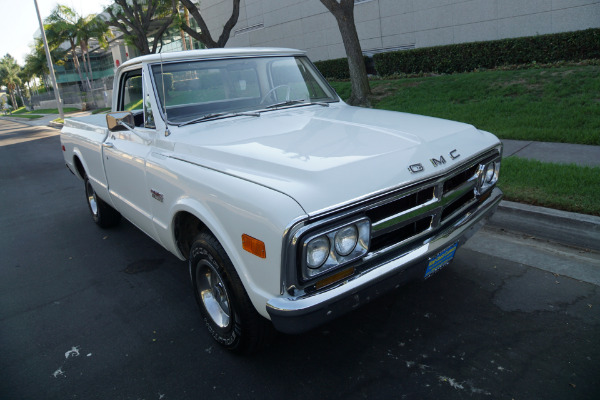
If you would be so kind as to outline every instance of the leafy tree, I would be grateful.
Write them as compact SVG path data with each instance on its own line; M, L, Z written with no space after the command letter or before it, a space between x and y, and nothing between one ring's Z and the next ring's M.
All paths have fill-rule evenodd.
M240 0L232 0L233 6L231 15L227 22L224 24L222 32L217 41L214 40L203 17L202 16L198 6L192 0L179 0L182 5L187 9L200 28L200 33L190 27L189 24L180 24L180 27L189 35L204 44L208 48L220 48L224 47L229 39L231 31L238 21L240 5ZM176 1L173 0L173 7L175 12Z
M0 83L8 88L10 97L12 105L14 109L18 108L18 104L16 100L15 93L21 83L19 75L21 68L16 61L10 54L6 54L0 62Z
M110 16L109 25L117 28L123 33L126 40L137 48L142 55L156 53L160 40L174 19L174 14L172 9L170 0L114 0L114 4L108 7L106 11ZM148 37L152 37L152 48L150 48L148 41Z
M24 70L27 75L33 77L33 76L38 77L42 80L45 87L51 87L48 80L48 73L49 75L48 65L44 48L43 43L41 39L36 39L35 44L30 53L26 56L25 61ZM63 64L66 52L59 47L50 51L52 59L58 64Z
M108 25L94 14L89 15L84 17L80 17L77 22L78 30L77 37L88 75L93 82L93 73L89 53L89 41L92 39L96 39L102 48L107 48L109 39L114 37Z
M77 71L83 88L92 89L89 83L84 81L76 49L77 49L78 40L77 36L82 24L81 18L69 7L62 5L57 5L50 15L46 20L46 24L44 28L46 32L48 42L50 47L55 48L59 47L65 42L69 43L72 57L74 65Z
M371 93L359 39L356 29L354 18L354 0L320 0L323 5L331 12L336 19L342 38L348 61L350 73L352 90L350 99L347 102L352 105L370 106L369 96Z

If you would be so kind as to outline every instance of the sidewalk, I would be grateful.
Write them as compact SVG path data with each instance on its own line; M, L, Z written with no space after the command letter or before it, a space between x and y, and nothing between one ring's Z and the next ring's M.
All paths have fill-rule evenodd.
M600 217L557 210L506 201L502 201L496 213L489 221L489 225L505 230L519 232L538 238L600 252ZM503 140L504 148L503 158L513 156L545 162L575 164L582 166L600 167L600 146L511 140Z
M55 128L61 128L63 124L56 124L51 122L60 117L59 114L39 114L44 116L40 117L42 118L34 119L22 118L10 116L0 116L0 119L7 120L13 122L21 123L26 125L33 126L47 126ZM75 112L69 113L65 115L66 118L86 116L93 113L90 111L79 111Z
M502 140L504 147L503 157L516 156L522 158L537 160L542 162L565 163L572 163L584 166L600 167L600 146L560 143L554 143L512 140Z

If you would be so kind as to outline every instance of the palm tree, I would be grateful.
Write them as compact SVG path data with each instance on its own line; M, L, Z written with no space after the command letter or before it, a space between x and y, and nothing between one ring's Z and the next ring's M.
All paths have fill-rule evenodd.
M26 56L25 61L24 70L32 76L36 76L42 80L45 87L50 88L51 86L48 79L49 70L45 52L42 41L38 37L30 53ZM60 48L51 49L51 56L52 60L63 60L66 52ZM61 64L65 61L59 61L55 64Z
M77 22L79 18L75 11L67 6L61 5L57 5L50 15L46 20L46 25L44 26L49 44L52 48L57 48L65 42L69 43L74 65L77 71L83 88L91 89L90 83L86 84L83 78L79 61L76 50L78 41L77 40L78 31L80 27Z
M14 109L17 109L18 107L15 96L15 91L21 83L21 78L20 80L19 75L21 68L16 61L10 54L6 54L0 62L0 82L7 87L10 95L12 104Z
M108 40L114 36L107 24L106 24L94 14L91 14L87 16L78 18L77 23L78 28L77 39L79 43L89 79L93 81L93 73L89 53L89 41L92 39L96 39L102 48L108 48Z

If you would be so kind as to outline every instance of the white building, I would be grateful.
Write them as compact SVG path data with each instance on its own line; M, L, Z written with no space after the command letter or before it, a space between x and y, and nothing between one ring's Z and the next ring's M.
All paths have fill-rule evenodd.
M482 41L580 30L600 27L600 0L355 0L355 20L363 52L370 55L378 52L477 41ZM314 61L345 57L342 41L336 21L319 0L241 0L240 17L226 46L268 46L297 48L307 50L310 58ZM222 26L231 14L232 0L201 0L201 10L214 38L221 34Z

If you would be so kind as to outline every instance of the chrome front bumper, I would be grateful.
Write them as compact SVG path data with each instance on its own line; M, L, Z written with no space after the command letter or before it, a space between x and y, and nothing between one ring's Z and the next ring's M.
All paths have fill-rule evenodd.
M396 288L417 276L423 277L430 259L448 246L457 243L459 247L463 244L478 230L484 225L486 221L495 211L503 196L502 192L498 188L494 188L489 198L477 208L449 227L438 233L426 243L406 253L387 261L328 290L300 297L280 297L272 299L267 303L266 309L276 329L285 333L302 333L340 316ZM415 274L407 274L408 270L415 271Z

